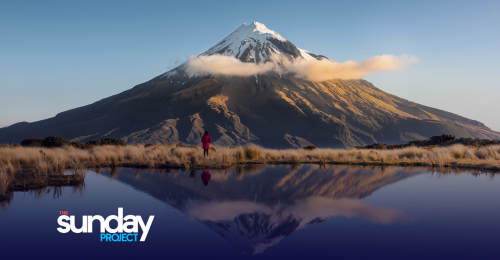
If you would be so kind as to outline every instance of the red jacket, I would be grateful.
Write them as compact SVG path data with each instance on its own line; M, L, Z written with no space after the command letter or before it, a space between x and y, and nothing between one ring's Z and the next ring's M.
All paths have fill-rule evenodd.
M205 182L209 182L211 178L211 175L209 174L209 170L206 170L205 172L204 170L201 176L201 177L204 183Z
M201 140L203 144L203 149L210 149L209 144L212 141L210 135L206 134L208 135L203 135L202 139Z

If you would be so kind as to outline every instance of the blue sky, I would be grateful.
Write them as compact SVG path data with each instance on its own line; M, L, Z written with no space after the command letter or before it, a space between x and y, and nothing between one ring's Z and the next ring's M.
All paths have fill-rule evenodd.
M88 104L129 89L166 71L192 54L199 54L215 44L243 23L261 22L299 47L340 62L351 60L357 61L382 54L415 55L421 61L401 71L381 72L364 78L382 90L409 100L481 121L494 130L500 131L499 108L500 84L496 77L500 72L500 27L500 1L256 1L247 2L233 1L18 1L0 1L0 126L22 121L31 122L55 116L59 112Z

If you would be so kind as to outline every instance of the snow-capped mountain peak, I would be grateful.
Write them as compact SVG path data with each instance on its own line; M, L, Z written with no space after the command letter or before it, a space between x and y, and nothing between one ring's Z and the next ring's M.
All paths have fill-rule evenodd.
M324 58L322 56L316 55L302 49L298 48L275 31L269 29L263 24L258 22L254 22L249 25L243 24L217 44L200 55L206 56L215 54L219 54L227 56L233 56L245 62L251 62L258 63L270 61L270 56L273 54L279 53L284 55L291 59L303 58L307 60Z
M248 37L261 38L263 38L258 36L271 37L272 37L277 39L281 41L286 41L286 39L284 38L276 32L267 28L264 24L258 22L254 22L249 25L247 25L244 23L225 38L223 40L234 38L234 37L243 39Z

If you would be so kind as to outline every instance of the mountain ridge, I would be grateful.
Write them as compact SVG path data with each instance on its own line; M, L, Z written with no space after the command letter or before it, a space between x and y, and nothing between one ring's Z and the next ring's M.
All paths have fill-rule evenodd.
M32 123L18 123L0 130L0 143L17 142L30 137L41 138L52 135L57 135L69 140L82 142L94 139L112 137L123 138L128 144L143 143L177 143L198 144L205 129L210 132L215 145L226 146L254 143L271 148L290 148L313 144L319 147L344 148L382 142L390 144L425 138L445 133L461 137L500 139L500 133L490 129L480 122L451 113L415 103L385 92L364 79L350 80L337 79L315 82L297 77L292 73L283 73L273 70L248 76L232 76L205 72L187 73L188 62L130 89L88 105L59 113L55 117ZM198 57L216 55L231 56L242 62L256 65L270 63L272 55L278 54L290 61L299 59L308 60L322 60L327 58L299 48L262 24L256 22L248 26L243 25Z

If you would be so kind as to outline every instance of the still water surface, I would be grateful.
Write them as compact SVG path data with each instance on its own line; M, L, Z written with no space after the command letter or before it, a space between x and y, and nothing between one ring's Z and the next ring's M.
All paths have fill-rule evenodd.
M500 259L500 180L489 174L474 174L467 172L442 173L420 168L378 168L343 166L320 167L315 165L297 166L264 166L235 168L227 170L193 171L157 171L122 168L87 172L84 187L48 188L38 192L15 192L13 198L0 209L0 243L2 259L7 259L50 256L77 259L97 259L114 257L126 259L142 259L147 256L175 259L286 259L336 258L435 259L449 258L462 259ZM59 233L57 221L61 211L68 211L69 215L76 215L77 227L82 225L82 215L118 215L117 207L124 207L124 215L141 215L145 222L151 214L155 217L145 242L100 242L99 225L94 223L94 233Z

